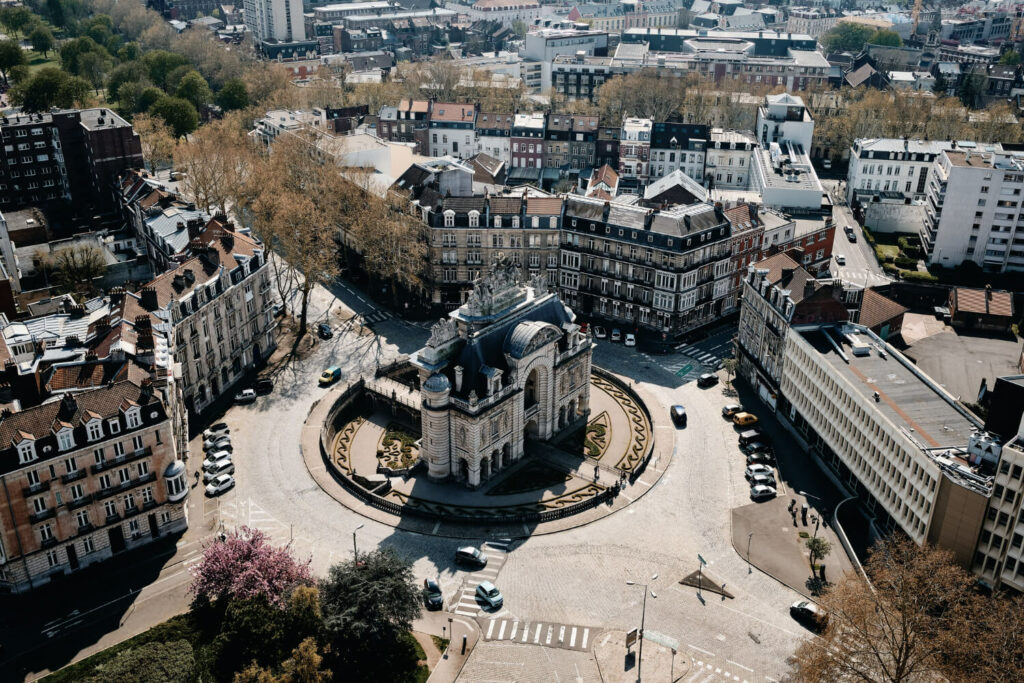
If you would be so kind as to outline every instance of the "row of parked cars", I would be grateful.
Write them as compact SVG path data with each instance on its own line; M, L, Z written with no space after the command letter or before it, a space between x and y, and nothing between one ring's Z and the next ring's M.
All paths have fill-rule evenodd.
M619 328L612 328L610 339L614 343L623 342L626 347L636 347L636 336L632 333L627 333L623 334ZM593 328L593 336L597 339L605 339L609 336L607 330L602 326L596 324ZM581 326L585 333L587 324L583 323Z
M226 423L221 422L213 425L203 433L203 447L205 456L202 466L205 488L207 496L215 496L232 488L236 484L233 475L235 471L232 457L233 453L233 447L231 442L230 429Z
M770 437L758 428L751 428L740 432L738 440L740 449L744 454L746 459L745 477L750 485L750 496L753 501L767 500L775 497L777 492L774 466L775 460ZM722 415L738 427L751 427L759 421L756 416L744 410L742 405L730 404L723 408Z

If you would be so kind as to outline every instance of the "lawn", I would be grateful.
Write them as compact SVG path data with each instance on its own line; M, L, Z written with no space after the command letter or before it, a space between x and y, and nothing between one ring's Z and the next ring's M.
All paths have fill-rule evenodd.
M899 256L900 250L898 245L877 244L875 247L876 254L881 262L885 262L887 259L892 260Z
M26 61L30 74L38 70L47 66L54 66L60 69L60 61L59 54L56 50L51 50L48 57L34 50L27 50L25 53Z

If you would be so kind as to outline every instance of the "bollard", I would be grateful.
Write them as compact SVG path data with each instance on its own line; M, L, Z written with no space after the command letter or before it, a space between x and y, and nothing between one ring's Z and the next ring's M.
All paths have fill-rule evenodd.
M467 637L464 633L462 640L462 647L461 654L465 654L466 653L467 643Z

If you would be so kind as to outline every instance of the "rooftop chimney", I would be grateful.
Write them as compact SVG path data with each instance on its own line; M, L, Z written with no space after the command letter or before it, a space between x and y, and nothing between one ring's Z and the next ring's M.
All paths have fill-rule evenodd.
M143 308L148 311L154 311L159 307L156 289L154 287L148 286L142 289L140 293L140 301Z

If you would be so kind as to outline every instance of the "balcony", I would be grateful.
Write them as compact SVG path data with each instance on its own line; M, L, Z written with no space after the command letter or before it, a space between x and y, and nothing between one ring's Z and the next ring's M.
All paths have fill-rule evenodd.
M66 503L66 507L70 510L74 510L92 502L93 498L92 494L86 494L86 495L76 499L70 500Z
M64 484L84 478L88 472L84 469L80 469L66 474L61 477L62 484Z
M51 508L49 508L29 514L29 519L30 523L34 524L44 520L49 519L55 516L55 509Z
M153 472L150 472L145 475L136 479L121 483L117 485L102 489L93 495L96 500L102 500L117 494L131 489L141 485L155 481L157 475Z
M56 537L51 536L51 537L41 540L40 547L44 549L56 546L59 543Z
M28 496L40 493L50 489L50 480L44 482L40 482L29 486L23 487L22 491L24 496Z
M110 460L106 460L101 463L92 466L91 470L94 474L105 471L122 464L132 462L148 456L152 455L152 447L146 447L127 453Z
M122 515L116 512L115 513L106 515L105 520L106 524L111 524L116 522L120 520Z
M97 528L90 522L84 523L86 524L81 524L77 527L76 536L81 536L87 534L91 532Z

